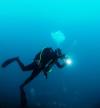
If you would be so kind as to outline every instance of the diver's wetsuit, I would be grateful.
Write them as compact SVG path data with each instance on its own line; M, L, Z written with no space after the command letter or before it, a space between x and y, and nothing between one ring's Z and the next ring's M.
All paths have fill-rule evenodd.
M58 63L60 62L57 62L58 58L56 54L55 53L52 48L44 48L43 50L36 55L32 63L26 66L22 63L18 57L10 59L9 59L2 64L2 67L5 67L11 63L15 61L19 64L20 68L24 71L32 71L31 76L30 74L30 78L29 76L20 87L21 91L21 95L24 96L24 102L22 102L23 106L26 104L25 98L26 100L25 94L23 88L32 80L33 80L42 70L44 74L47 79L47 73L49 69L54 65L52 64L56 64L59 68L61 68L64 66Z
M2 64L2 67L5 67L11 63L15 61L17 62L22 70L23 71L32 71L32 72L31 76L27 79L26 80L21 86L21 88L25 86L27 84L33 79L42 71L44 72L45 77L47 77L47 72L53 65L54 64L55 64L60 68L64 67L56 61L59 59L55 53L52 48L44 48L43 50L36 55L32 63L26 66L22 63L18 57L10 59L9 59Z

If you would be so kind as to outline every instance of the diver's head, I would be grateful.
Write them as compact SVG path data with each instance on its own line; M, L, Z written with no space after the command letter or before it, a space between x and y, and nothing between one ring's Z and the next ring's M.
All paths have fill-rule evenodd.
M57 48L55 51L57 57L63 59L65 56L62 52L60 48Z

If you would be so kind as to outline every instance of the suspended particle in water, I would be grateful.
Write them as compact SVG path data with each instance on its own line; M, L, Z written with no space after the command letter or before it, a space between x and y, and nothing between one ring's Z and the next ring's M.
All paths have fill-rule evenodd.
M39 103L37 103L37 106L40 107L42 105Z
M57 104L56 100L55 102L54 100L53 105L56 106Z
M64 94L65 93L67 92L67 88L65 86L63 89Z
M36 94L35 89L33 88L31 88L30 92L32 96L35 96Z

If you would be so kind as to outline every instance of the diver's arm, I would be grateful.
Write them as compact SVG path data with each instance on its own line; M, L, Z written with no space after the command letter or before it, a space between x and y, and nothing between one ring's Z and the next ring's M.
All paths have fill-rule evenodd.
M61 54L63 55L58 56L58 59L64 59L65 58L65 54Z
M65 66L65 63L61 64L57 61L56 64L57 67L62 68Z

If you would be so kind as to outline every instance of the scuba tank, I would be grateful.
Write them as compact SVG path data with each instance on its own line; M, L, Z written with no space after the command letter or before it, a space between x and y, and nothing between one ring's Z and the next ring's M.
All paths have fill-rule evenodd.
M51 60L48 59L51 59L52 53L54 53L52 49L53 48L43 48L36 56L34 59L34 60L36 63L40 68L44 67L45 66L45 68L47 64L48 65L49 64ZM43 66L43 65L44 65L44 66Z

